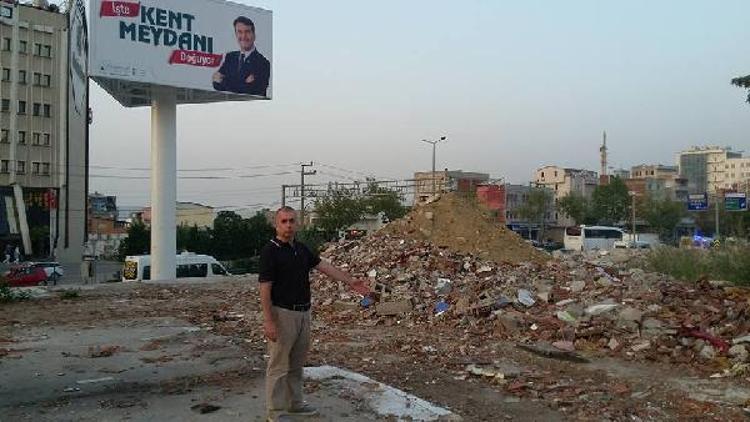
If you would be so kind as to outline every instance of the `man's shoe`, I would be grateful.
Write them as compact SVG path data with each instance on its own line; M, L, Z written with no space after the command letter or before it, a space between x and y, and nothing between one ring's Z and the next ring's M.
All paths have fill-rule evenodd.
M292 415L305 416L313 416L318 415L318 410L313 406L307 403L303 403L288 410L288 414Z

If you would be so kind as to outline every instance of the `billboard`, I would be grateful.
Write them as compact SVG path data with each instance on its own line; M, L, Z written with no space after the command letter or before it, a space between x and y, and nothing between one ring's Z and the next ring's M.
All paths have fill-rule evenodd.
M728 211L747 211L747 201L745 193L726 193L725 196L725 209Z
M709 206L708 199L708 195L705 193L701 194L693 194L689 195L688 202L688 211L704 211L708 210Z
M272 95L272 13L266 10L221 0L133 0L125 1L91 0L91 30L90 73L93 78L125 106L149 105L149 88L155 85L178 88L178 103L194 103L246 99L270 99Z

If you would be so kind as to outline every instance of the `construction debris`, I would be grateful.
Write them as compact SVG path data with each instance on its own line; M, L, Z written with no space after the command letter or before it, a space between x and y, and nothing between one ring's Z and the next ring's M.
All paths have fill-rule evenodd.
M371 273L381 295L380 302L371 307L356 306L356 316L365 324L447 325L460 329L483 330L501 339L532 345L542 342L564 347L549 347L557 354L580 350L585 352L677 363L693 362L708 371L719 369L720 357L729 356L739 363L747 360L747 353L729 346L750 342L750 317L746 316L750 292L732 287L715 287L708 283L688 284L674 281L667 276L626 268L625 264L606 266L597 265L602 257L597 255L594 261L583 255L559 255L562 259L516 264L500 263L488 260L484 254L464 253L423 240L393 235L391 230L385 230L365 238L333 244L322 255L357 276ZM323 302L318 311L327 314L343 308L336 303L358 304L361 299L324 276L314 280L317 297ZM439 220L445 211L438 207L442 200L432 204L433 218Z

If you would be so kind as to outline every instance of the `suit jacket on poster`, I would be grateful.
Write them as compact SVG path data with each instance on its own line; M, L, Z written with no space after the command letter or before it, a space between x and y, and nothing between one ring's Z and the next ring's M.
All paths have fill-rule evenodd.
M213 82L213 85L216 90L236 93L262 96L266 96L270 75L270 62L261 54L256 49L243 61L241 61L241 56L239 51L234 51L226 54L223 63L218 71L224 76L222 83ZM254 76L253 82L248 84L246 80L250 74Z

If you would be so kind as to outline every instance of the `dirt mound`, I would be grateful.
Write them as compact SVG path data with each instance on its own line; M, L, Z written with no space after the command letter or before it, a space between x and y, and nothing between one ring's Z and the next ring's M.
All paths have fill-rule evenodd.
M458 252L474 254L482 258L500 263L513 263L531 262L540 263L546 261L548 256L534 248L509 229L491 219L489 212L483 209L473 201L453 193L444 195L436 201L416 208L405 217L393 222L383 229L385 233L420 240L428 241L438 246L446 247Z

